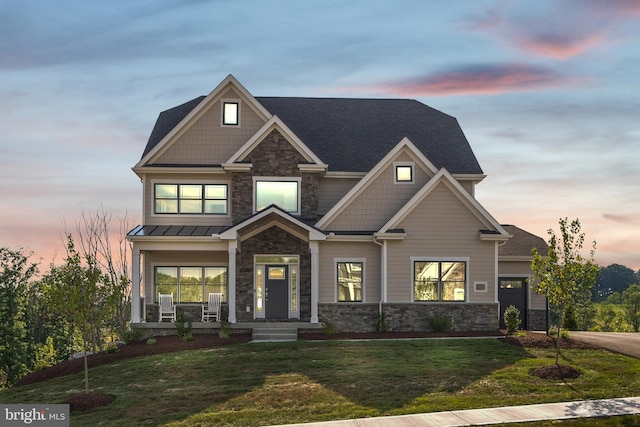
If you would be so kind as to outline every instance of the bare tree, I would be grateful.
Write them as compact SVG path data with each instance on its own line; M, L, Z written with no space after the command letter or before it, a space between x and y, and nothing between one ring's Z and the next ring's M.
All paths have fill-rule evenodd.
M75 229L76 239L80 252L85 259L89 258L94 259L102 271L109 279L112 297L116 301L113 305L113 312L110 320L117 335L122 337L127 328L127 324L130 318L131 270L130 262L132 249L131 245L126 239L126 234L132 227L132 222L127 213L117 219L117 226L112 224L114 222L113 214L107 213L102 205L97 211L93 212L83 210L81 220L76 223ZM71 234L66 229L64 234Z

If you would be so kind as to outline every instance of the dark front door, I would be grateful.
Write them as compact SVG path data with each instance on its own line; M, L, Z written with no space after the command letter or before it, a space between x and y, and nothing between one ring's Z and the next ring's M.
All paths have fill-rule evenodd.
M288 272L288 266L284 265L268 265L266 268L265 293L265 317L268 319L288 319L288 293L289 289Z
M520 329L526 329L527 321L527 309L526 290L527 288L526 279L522 278L499 278L499 291L498 296L500 304L500 328L506 329L506 326L504 320L504 313L507 307L514 305L520 312L520 321L521 319Z

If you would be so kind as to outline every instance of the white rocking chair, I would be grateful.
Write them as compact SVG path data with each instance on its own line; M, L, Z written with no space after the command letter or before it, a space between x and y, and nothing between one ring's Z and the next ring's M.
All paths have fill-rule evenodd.
M173 302L173 294L159 294L159 322L162 322L165 318L175 323L176 319L176 307Z
M205 322L213 320L218 321L220 320L220 310L222 297L222 293L208 293L208 302L202 306L202 321Z

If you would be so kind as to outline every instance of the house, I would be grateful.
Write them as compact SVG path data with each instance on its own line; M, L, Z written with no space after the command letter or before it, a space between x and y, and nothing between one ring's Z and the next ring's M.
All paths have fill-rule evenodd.
M143 223L127 235L133 246L132 327L158 327L158 295L171 293L181 313L198 323L201 307L210 292L222 293L222 319L236 326L284 322L315 326L330 322L340 331L371 331L382 312L394 330L427 330L429 318L440 315L452 318L457 330L497 330L504 306L500 297L521 304L525 328L545 328L546 301L527 287L531 248L545 242L516 227L500 225L474 197L475 186L486 177L456 119L412 99L382 99L255 97L230 74L212 92L160 113L141 158L133 169L142 182Z

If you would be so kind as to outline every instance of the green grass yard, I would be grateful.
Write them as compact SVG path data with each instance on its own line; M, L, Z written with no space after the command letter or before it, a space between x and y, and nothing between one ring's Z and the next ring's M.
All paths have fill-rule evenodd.
M248 426L315 421L563 401L635 396L640 395L640 360L600 350L562 350L562 363L574 365L582 371L582 377L566 382L545 380L528 375L531 368L553 363L554 349L529 349L505 344L495 339L421 339L386 341L302 341L287 343L253 343L199 350L193 350L120 361L90 369L91 388L116 396L111 405L72 415L71 426L136 426ZM0 401L4 403L58 403L83 390L83 375L76 374L30 385L0 391Z

